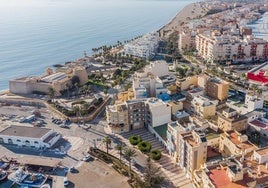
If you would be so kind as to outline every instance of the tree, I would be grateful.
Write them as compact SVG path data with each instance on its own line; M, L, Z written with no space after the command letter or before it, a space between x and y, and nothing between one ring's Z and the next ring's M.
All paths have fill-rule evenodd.
M120 162L121 160L121 158L123 153L122 152L125 146L123 143L118 143L120 144L117 144L115 148L118 152L120 157Z
M80 80L78 76L77 77L76 75L72 77L71 80L72 85L75 86L76 82L78 86L80 84Z
M79 121L78 116L80 112L80 107L77 105L75 105L73 109L73 110L76 115L78 125L79 123Z
M109 147L111 146L111 138L107 136L103 139L103 142L106 146L106 153L108 154Z
M54 88L50 87L48 89L48 93L49 97L53 103L53 100L55 96L55 92Z
M127 160L129 163L129 176L131 179L131 161L136 155L136 151L130 148L126 148L124 151L124 155Z
M148 157L147 161L147 165L145 171L144 179L144 183L143 183L142 187L147 188L161 188L165 182L165 178L159 175L160 168L157 167L152 164L150 157Z

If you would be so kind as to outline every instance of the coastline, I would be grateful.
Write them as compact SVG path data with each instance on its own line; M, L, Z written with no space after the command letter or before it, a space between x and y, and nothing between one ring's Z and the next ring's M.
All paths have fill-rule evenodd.
M165 36L166 33L170 34L171 33L175 31L179 31L183 26L191 20L200 16L203 16L205 13L205 11L200 4L202 3L200 2L194 2L196 3L191 3L187 5L183 8L165 25L158 30L160 32L160 36Z

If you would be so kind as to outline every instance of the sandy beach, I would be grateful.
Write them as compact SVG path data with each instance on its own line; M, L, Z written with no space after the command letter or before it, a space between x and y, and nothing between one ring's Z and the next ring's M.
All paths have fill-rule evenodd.
M163 36L167 36L175 31L178 31L186 24L191 20L194 19L201 17L206 14L206 10L201 6L201 3L191 3L178 12L176 16L168 23L159 30L162 37Z

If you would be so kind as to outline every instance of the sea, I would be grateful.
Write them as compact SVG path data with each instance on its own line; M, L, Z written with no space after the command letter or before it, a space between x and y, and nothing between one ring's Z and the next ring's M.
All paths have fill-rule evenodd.
M74 60L83 56L85 50L90 56L92 48L104 45L116 44L117 41L122 41L157 30L171 20L176 14L181 9L196 0L0 0L0 91L8 88L8 81L11 79L26 76L30 76L43 74L46 68L55 64L59 64Z

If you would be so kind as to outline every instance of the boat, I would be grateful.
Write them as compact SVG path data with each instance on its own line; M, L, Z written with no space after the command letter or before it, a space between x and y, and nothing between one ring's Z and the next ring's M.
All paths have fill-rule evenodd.
M16 171L12 173L8 176L8 179L23 187L40 188L46 182L47 178L46 176L40 173L30 173L26 172L20 168Z
M0 169L0 181L2 181L6 179L8 174L7 175L7 171Z

